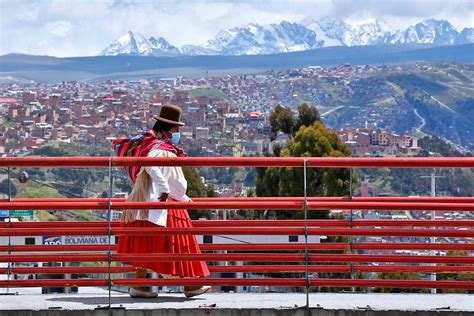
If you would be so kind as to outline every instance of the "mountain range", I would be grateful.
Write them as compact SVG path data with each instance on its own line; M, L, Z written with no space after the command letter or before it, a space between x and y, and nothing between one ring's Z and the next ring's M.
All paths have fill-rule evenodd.
M277 24L262 25L255 23L220 31L215 37L200 45L184 45L180 47L174 46L162 37L153 37L147 38L138 33L130 31L126 34L113 42L99 54L103 56L116 56L121 55L166 57L181 56L216 55L255 55L293 52L333 46L355 46L401 44L453 45L474 43L474 28L465 28L459 32L452 24L445 20L428 19L401 30L394 29L385 22L377 19L372 19L357 25L349 24L343 21L329 17L325 17L317 20L308 18L298 23L283 21Z

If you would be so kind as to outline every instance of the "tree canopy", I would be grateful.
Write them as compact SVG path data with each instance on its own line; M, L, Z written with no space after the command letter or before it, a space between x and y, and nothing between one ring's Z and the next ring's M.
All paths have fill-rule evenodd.
M294 123L291 129L285 131L297 131L293 134L290 132L290 139L285 148L274 147L274 155L284 157L346 157L351 155L351 151L347 145L340 141L336 133L326 127L324 123L320 121L319 113L315 107L303 104L298 107L298 118L287 108L277 107L272 115L277 125L271 127L272 131L279 130L286 132L280 128L287 125L278 125L283 120ZM281 168L257 168L256 196L304 196L304 169L299 167L283 167ZM343 196L349 194L350 170L339 168L307 168L307 196ZM303 213L292 211L277 212L277 217L284 218L301 218ZM310 213L310 218L326 218L328 213L319 211Z
M319 112L316 107L310 105L303 103L298 106L297 110L298 114L295 118L295 115L289 107L284 107L277 105L273 111L270 116L270 120L271 132L270 137L272 141L275 140L279 132L282 132L288 135L289 138L292 138L302 125L307 127L311 125L316 121L320 121L320 117Z

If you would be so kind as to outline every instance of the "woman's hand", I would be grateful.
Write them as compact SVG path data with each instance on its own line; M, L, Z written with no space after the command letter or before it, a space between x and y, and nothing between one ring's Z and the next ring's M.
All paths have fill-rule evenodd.
M159 201L162 202L166 202L168 198L169 194L167 193L162 193L159 198Z

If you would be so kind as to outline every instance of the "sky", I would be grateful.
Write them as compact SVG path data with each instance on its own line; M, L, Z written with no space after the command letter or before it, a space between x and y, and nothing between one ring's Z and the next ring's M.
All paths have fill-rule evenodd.
M349 23L360 23L371 18L382 19L395 28L405 28L427 18L446 19L460 31L465 27L474 27L474 0L285 0L219 0L44 0L0 0L0 55L11 53L20 53L38 55L47 55L60 57L97 55L112 42L130 30L148 37L163 37L173 45L178 46L187 44L200 45L215 36L220 30L255 22L261 24L279 23L283 20L299 22L308 17L314 19L329 16L343 20Z

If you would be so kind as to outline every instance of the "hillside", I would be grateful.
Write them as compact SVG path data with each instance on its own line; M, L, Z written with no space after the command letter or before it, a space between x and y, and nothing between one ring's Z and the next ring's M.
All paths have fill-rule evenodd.
M318 79L319 86L327 92L327 98L320 98L317 102L324 107L324 117L329 126L335 128L363 126L367 124L372 127L376 126L401 133L412 132L435 134L471 149L474 148L474 95L474 67L470 65L461 65L450 63L443 64L421 64L416 67L400 67L398 71L372 74L353 80L349 83L335 83L325 79Z

